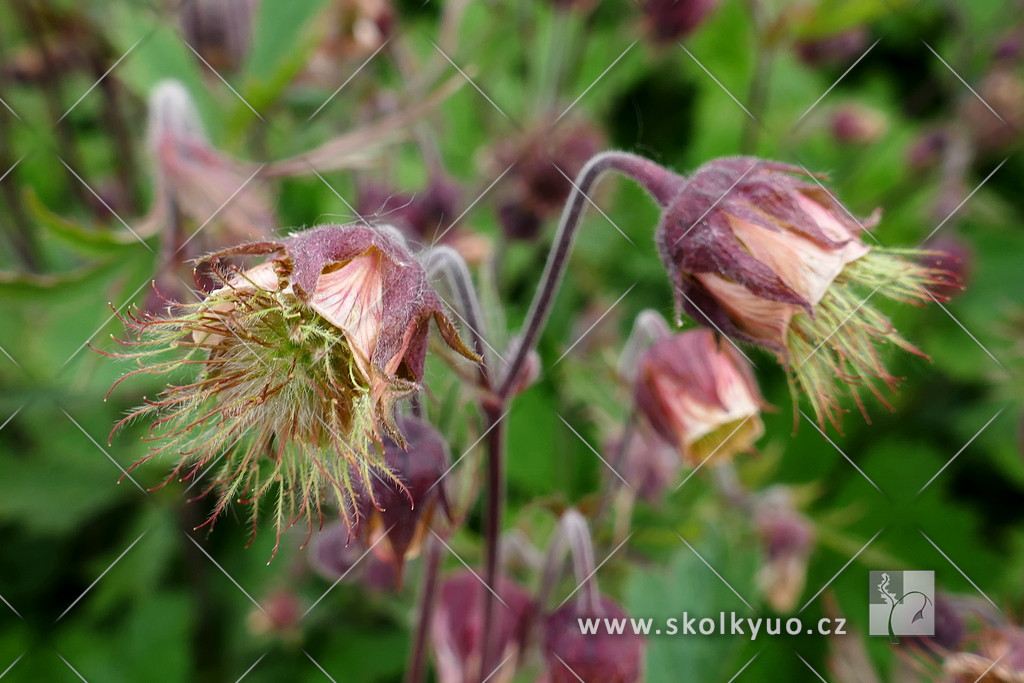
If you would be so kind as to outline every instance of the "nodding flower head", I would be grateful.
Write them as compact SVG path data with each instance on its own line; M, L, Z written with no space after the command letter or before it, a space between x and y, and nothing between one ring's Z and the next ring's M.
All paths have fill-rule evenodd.
M485 661L482 655L486 631L483 623L483 604L490 589L474 571L468 569L446 579L441 586L437 606L431 622L430 633L438 680L442 683L467 683L486 679L498 683L507 683L513 679L519 656L524 644L528 627L536 608L532 599L525 589L508 579L500 578L494 590L502 604L497 607L490 637L489 657Z
M718 338L708 329L695 329L658 340L639 358L634 388L636 404L658 435L676 447L687 465L696 466L715 453L724 458L751 448L753 443L763 432L760 412L763 402L747 361L728 341Z
M148 144L155 166L156 185L153 215L164 216L167 232L178 230L171 216L176 213L187 220L195 240L182 234L166 234L165 241L176 260L181 263L191 257L246 240L262 239L272 234L276 222L271 201L264 185L257 176L258 167L231 157L217 150L209 140L192 97L182 83L174 80L165 80L158 83L150 94L148 108ZM210 227L203 230L195 229L208 223Z
M546 619L544 639L548 683L572 683L580 680L613 683L634 683L643 680L644 638L628 629L619 634L599 629L597 636L582 633L580 625L588 619L628 620L629 616L618 604L605 597L600 597L597 605L588 607L585 600L578 599L570 602L555 611Z
M246 244L209 257L209 265L222 284L201 303L184 306L173 317L131 316L125 322L137 331L139 339L125 342L140 367L129 375L146 373L179 378L198 365L199 376L173 383L117 425L142 416L157 416L149 435L158 444L144 460L163 454L177 454L181 459L171 475L188 479L227 450L214 480L220 496L210 522L234 499L252 504L254 534L259 499L275 489L274 517L278 533L304 517L322 519L323 506L333 506L350 524L358 522L358 500L373 474L399 482L385 460L382 447L385 436L404 447L406 442L394 419L394 402L417 391L425 364L429 320L434 320L448 346L468 358L479 359L462 341L427 281L425 272L395 233L358 226L322 226L281 240ZM269 259L246 271L223 267L221 258L264 254Z
M499 222L506 236L515 240L530 240L536 238L546 220L558 214L573 188L573 181L588 159L599 151L603 144L603 133L589 121L581 119L563 121L557 127L554 121L545 119L538 122L518 136L503 141L496 146L487 164L495 174L508 171L498 208Z
M787 367L795 400L797 387L807 393L821 425L827 419L838 427L840 380L864 411L854 387L865 385L885 404L876 380L894 389L897 381L882 365L877 347L886 342L919 355L924 355L901 337L870 299L874 295L911 303L931 302L930 288L956 280L954 274L919 261L920 251L867 246L860 238L861 232L877 223L878 211L864 222L858 221L810 174L800 168L754 158L738 157L718 159L699 168L665 209L657 233L660 254L675 287L677 312L683 312L735 339L758 344L774 352Z

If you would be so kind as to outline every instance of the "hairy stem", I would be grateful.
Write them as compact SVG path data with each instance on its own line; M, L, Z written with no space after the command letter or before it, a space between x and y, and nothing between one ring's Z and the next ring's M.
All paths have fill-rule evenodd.
M485 535L485 584L492 589L484 591L483 618L484 629L481 645L481 670L478 677L481 681L491 673L486 663L494 661L490 656L493 648L495 609L495 592L498 588L499 570L499 543L505 494L504 479L504 461L505 439L503 418L505 412L492 406L485 407L487 436L487 467Z
M441 546L437 541L430 539L427 544L423 565L423 579L420 599L419 612L413 643L413 647L404 679L404 683L420 683L423 676L430 625L437 598Z
M599 593L595 574L595 565L592 542L587 523L584 517L575 509L568 509L561 517L546 554L545 562L537 592L538 611L531 619L527 627L524 642L528 646L536 629L537 623L550 597L562 574L566 552L571 550L573 561L574 575L582 593L580 599L587 614L597 614L600 608Z
M561 218L558 230L536 293L528 313L518 349L506 371L497 393L504 398L508 398L519 371L530 352L534 350L540 334L547 320L567 264L588 198L588 194L603 173L612 169L635 180L662 206L666 206L679 190L684 181L682 177L645 158L624 152L608 151L591 158L579 173Z
M740 144L740 148L743 154L753 154L756 150L762 125L760 120L766 108L769 91L769 84L774 52L772 46L768 45L765 34L767 29L768 18L760 2L753 1L749 3L748 9L751 15L757 44L754 69L748 93L748 100L749 115L745 123Z

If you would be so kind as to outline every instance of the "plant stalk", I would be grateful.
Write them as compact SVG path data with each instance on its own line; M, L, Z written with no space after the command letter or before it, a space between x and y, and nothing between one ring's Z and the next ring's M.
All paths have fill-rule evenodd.
M432 616L437 600L441 545L435 540L429 538L424 559L424 570L420 601L419 612L412 650L404 680L405 683L418 683L422 680L426 659L427 644Z
M625 152L609 151L593 156L579 173L563 213L541 280L527 316L517 351L506 372L496 394L507 400L520 369L531 351L535 350L539 336L548 318L581 222L584 209L589 200L587 195L604 172L614 170L635 180L662 206L666 206L680 189L685 180L680 176L643 157Z

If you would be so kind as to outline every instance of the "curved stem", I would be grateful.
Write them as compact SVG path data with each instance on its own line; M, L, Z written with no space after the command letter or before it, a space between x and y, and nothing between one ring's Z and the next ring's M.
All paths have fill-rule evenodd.
M504 373L498 394L502 398L508 398L519 371L530 352L535 349L536 343L549 315L578 230L586 203L590 201L587 195L604 172L613 170L630 177L644 187L661 206L667 205L680 189L684 178L643 157L625 152L608 151L591 158L579 173L562 215L554 243L524 325L520 344L513 359Z
M566 551L571 550L575 577L579 586L582 590L581 600L584 614L592 615L600 612L600 598L595 573L595 564L592 541L586 519L576 509L568 509L561 517L548 550L537 594L537 613L527 627L525 642L529 644L537 619L542 612L562 573Z
M458 302L459 313L470 333L474 349L484 360L480 367L481 381L484 387L490 387L488 353L489 349L486 343L484 333L485 320L480 302L469 271L464 259L451 247L442 245L431 248L426 254L425 267L429 276L439 273L444 274Z
M403 683L421 683L426 656L427 643L433 611L437 599L440 557L440 543L430 538L424 560L424 572L419 611L412 651Z

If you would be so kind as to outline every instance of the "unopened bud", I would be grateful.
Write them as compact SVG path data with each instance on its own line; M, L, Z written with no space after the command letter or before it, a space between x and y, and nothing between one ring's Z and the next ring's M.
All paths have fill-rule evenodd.
M486 679L500 683L508 683L512 680L529 621L532 617L535 607L528 593L510 580L500 578L496 591L502 603L496 607L490 637L491 651L485 662L481 654L485 631L483 623L483 603L490 588L486 587L479 576L468 570L449 577L441 586L439 600L431 624L431 639L439 683L469 683Z
M258 636L272 635L286 638L295 636L301 620L303 611L299 598L295 593L289 590L279 590L269 595L262 603L261 607L254 608L248 615L247 622L250 632Z
M809 557L814 545L815 534L811 522L794 508L785 489L776 489L771 491L756 504L754 524L765 553L765 563L757 574L758 585L766 599L775 611L784 613L792 611L804 589Z
M877 110L862 105L850 103L840 107L831 114L829 124L833 137L839 144L848 145L864 145L876 143L884 136L888 128L888 123L884 114Z
M932 268L948 273L949 277L946 281L929 286L929 291L938 298L949 298L962 292L968 283L973 270L973 251L967 243L957 238L944 236L928 242L925 246L926 251L920 257L922 263Z

